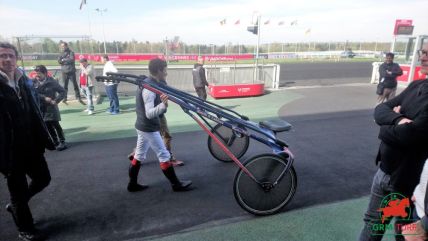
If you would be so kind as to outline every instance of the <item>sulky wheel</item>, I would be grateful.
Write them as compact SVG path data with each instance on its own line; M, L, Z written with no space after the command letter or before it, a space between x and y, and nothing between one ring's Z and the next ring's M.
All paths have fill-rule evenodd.
M248 148L249 144L249 137L245 135L241 135L235 132L231 129L220 124L217 124L212 130L212 132L238 159L243 156L246 152ZM209 150L213 157L214 157L220 161L227 162L231 162L232 160L214 140L209 135L208 140L208 146Z
M296 191L297 185L297 175L292 165L279 181L278 178L285 169L287 161L286 159L274 154L263 154L251 158L243 164L244 165L259 183L250 178L246 173L239 169L235 177L234 184L234 192L235 198L240 206L245 210L255 215L270 215L278 212L291 201ZM274 183L278 181L276 185Z

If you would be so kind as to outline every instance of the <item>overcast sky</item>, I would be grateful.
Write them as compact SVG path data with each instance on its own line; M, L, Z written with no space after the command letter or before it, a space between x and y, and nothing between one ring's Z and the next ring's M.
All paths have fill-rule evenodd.
M232 43L253 44L257 42L256 36L246 31L246 27L250 25L256 10L261 16L261 42L301 42L324 41L391 41L395 19L412 19L415 26L414 34L428 34L428 0L357 0L324 0L263 0L205 0L201 1L191 0L90 0L79 10L81 0L0 0L0 35L7 38L25 35L90 35L95 39L103 41L102 22L105 27L105 37L107 41L120 40L132 40L156 42L179 35L181 40L187 43L218 44ZM95 8L106 9L102 16ZM219 23L226 18L226 24ZM239 19L241 24L235 24ZM296 20L297 24L290 25ZM263 24L269 20L269 24ZM284 22L283 26L278 24Z

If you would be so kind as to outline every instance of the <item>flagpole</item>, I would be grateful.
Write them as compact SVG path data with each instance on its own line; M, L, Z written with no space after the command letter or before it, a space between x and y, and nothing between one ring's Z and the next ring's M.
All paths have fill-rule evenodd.
M255 74L257 79L258 79L258 66L259 52L260 38L261 28L260 30L261 15L259 15L257 16L258 32L258 38L256 50L256 70Z

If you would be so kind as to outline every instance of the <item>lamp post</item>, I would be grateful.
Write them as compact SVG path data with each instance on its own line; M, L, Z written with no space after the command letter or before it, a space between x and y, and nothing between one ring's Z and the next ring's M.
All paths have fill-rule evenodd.
M105 32L104 21L103 16L103 12L107 12L107 9L104 9L96 8L95 11L99 12L101 16L102 25L103 37L103 38L104 54L108 54L106 52L106 45Z

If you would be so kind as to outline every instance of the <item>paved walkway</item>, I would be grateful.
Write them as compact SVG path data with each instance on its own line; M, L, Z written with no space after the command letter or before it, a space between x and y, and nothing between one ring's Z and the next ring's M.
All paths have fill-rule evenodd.
M125 156L135 143L135 131L133 127L135 119L134 98L121 98L122 115L112 116L105 113L106 103L96 106L96 115L89 116L82 112L84 107L76 103L61 107L64 128L71 148L63 152L48 152L47 157L53 179L51 185L31 202L38 227L48 232L51 240L142 240L146 239L187 240L354 240L362 224L361 219L367 201L365 197L369 192L371 179L376 168L373 163L378 143L376 138L377 128L372 120L372 112L376 99L374 95L375 85L347 85L311 88L298 88L272 92L261 97L215 100L219 104L233 109L249 117L254 121L282 117L292 123L295 129L291 132L280 134L280 138L288 141L296 155L296 168L299 180L297 195L282 214L260 218L248 214L239 207L233 198L231 187L236 167L216 161L210 156L206 146L206 135L177 105L171 104L167 116L173 136L176 155L186 161L186 166L177 169L178 175L184 178L190 178L195 182L196 190L180 195L173 193L161 173L154 155L150 154L142 169L141 180L151 186L147 191L133 195L126 192L127 173L127 161ZM13 240L17 235L11 219L4 209L0 209L0 240ZM252 141L245 158L269 150ZM0 182L0 206L4 206L8 198L3 178Z

